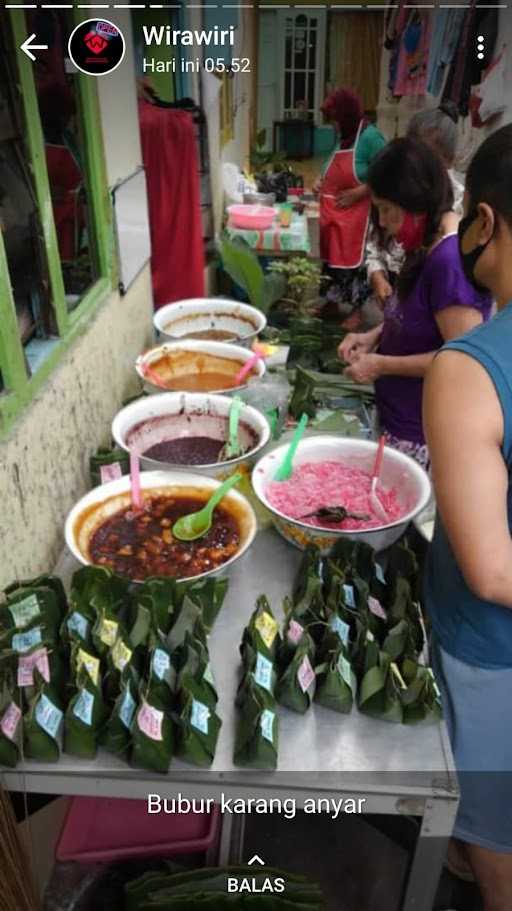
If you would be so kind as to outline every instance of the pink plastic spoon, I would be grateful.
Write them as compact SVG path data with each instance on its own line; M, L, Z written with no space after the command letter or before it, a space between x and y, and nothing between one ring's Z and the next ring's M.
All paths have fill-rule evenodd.
M262 355L258 352L255 352L245 363L241 369L236 375L234 379L234 386L240 385L258 361L264 359Z

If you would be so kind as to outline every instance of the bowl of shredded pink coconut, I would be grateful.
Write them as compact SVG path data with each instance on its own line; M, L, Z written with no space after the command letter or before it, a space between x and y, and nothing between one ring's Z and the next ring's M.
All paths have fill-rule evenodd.
M296 454L291 478L283 482L275 481L275 473L289 444L280 446L263 456L255 466L252 477L253 488L260 501L270 512L275 526L285 539L301 548L313 542L326 553L341 535L367 542L376 550L383 550L399 539L408 525L425 507L430 497L431 487L427 473L412 458L386 446L377 494L388 516L386 524L373 510L370 497L371 476L378 444L372 441L319 434L302 439Z

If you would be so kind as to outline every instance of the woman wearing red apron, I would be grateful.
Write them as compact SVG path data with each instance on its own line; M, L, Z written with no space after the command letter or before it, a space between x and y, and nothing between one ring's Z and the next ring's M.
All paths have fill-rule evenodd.
M385 144L385 139L377 128L365 121L361 100L350 90L342 89L329 95L321 109L328 120L334 123L340 138L339 148L332 155L325 169L320 185L320 242L321 256L332 280L327 293L327 300L336 304L340 312L345 316L364 303L370 292L368 288L364 260L366 239L370 217L370 197L366 182L369 167L373 159Z

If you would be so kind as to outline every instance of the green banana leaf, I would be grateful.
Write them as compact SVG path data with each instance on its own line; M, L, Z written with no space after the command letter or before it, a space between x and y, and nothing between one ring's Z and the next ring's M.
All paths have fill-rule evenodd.
M200 767L209 767L214 761L218 739L222 723L215 711L215 704L211 699L211 692L208 686L197 682L191 674L185 674L181 680L181 687L178 698L179 706L177 723L178 727L176 755L184 761Z
M96 454L92 455L89 460L89 469L92 488L99 486L103 483L101 476L101 467L114 464L119 463L122 475L129 474L129 455L125 450L117 448L112 448L102 447L97 450Z
M13 678L9 684L4 680L0 694L0 765L15 768L22 754L23 734L23 719L21 695L20 691L16 689Z
M168 772L174 748L174 730L166 705L150 682L141 686L139 697L139 703L132 725L132 743L131 762L136 767L159 772L164 774Z
M316 668L317 678L317 686L315 696L315 701L325 707L342 714L350 714L357 691L357 681L350 662L348 652L340 641L335 650L326 656L326 660Z
M279 678L276 689L276 698L279 703L296 712L303 714L311 707L315 693L316 677L314 668L315 664L315 644L307 633L297 648L293 657L288 666Z
M96 756L99 741L103 726L106 722L107 714L101 691L101 680L94 684L85 667L82 667L78 674L78 688L67 709L64 722L64 751L69 754L90 760Z
M274 616L269 603L265 595L257 597L256 607L244 632L240 649L243 663L247 667L253 664L254 653L259 653L275 665L281 646L281 638L278 624Z
M234 754L234 764L239 767L244 767L265 770L273 770L277 767L278 755L278 718L275 701L271 695L253 682L249 682L243 708L238 714L236 728Z
M188 591L188 595L192 602L200 608L202 620L206 630L209 634L213 628L218 615L221 610L227 594L229 583L229 579L227 577L219 579L211 578L207 579L204 583L193 585Z
M399 723L403 722L403 710L399 685L391 668L391 662L387 654L374 648L375 643L371 641L368 645L368 653L365 672L360 683L358 697L358 703L359 711L372 717L390 722Z
M171 628L176 609L177 592L176 591L176 580L166 577L150 577L139 587L136 596L136 604L141 605L147 610L151 618L151 627L154 633L167 636ZM137 621L135 615L133 622Z
M131 730L137 708L139 680L133 671L129 669L124 680L120 691L108 720L100 733L99 739L100 745L110 752L123 758L127 757L131 746Z
M60 744L63 720L63 707L58 694L51 684L47 683L37 670L33 673L35 677L35 693L29 700L29 706L23 720L24 746L24 754L26 758L47 762L58 762L61 752Z

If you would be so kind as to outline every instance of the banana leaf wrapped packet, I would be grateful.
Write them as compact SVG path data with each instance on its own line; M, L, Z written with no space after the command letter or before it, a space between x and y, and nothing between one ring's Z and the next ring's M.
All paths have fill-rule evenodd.
M129 473L129 455L125 450L117 448L100 447L95 454L90 457L89 462L89 468L91 484L92 488L97 487L109 480L115 479L116 475L107 476L107 473L102 472L102 467L110 467L119 466L117 474L121 477L123 475Z
M0 691L0 765L15 768L22 754L23 736L23 719L21 693L15 687L13 678L9 682L5 678Z
M285 671L281 674L276 687L276 698L279 703L296 712L303 714L311 707L315 693L316 677L314 668L316 651L315 643L307 633L298 645L294 655Z
M36 680L38 675L42 677L46 683L50 684L58 695L60 702L65 703L66 697L67 670L61 654L55 645L43 642L22 653L10 652L4 652L4 658L14 661L16 669L16 678L17 686L23 689L27 699L31 699L34 695L37 688Z
M266 770L273 770L277 767L278 755L278 720L275 701L270 694L249 679L242 711L238 713L236 728L234 754L234 762L235 766Z
M263 653L255 650L250 642L246 641L243 647L243 672L237 692L235 703L238 708L243 710L246 702L255 687L265 692L273 699L276 688L278 676L277 664Z
M132 667L128 666L123 674L120 691L112 709L110 716L100 734L99 742L105 749L114 754L123 757L127 757L131 747L131 730L138 703L138 694L140 683L138 676Z
M226 576L225 578L210 578L202 583L195 583L188 590L188 596L199 608L201 612L202 621L207 632L210 633L219 614L223 606L227 593L229 585L229 580Z
M176 580L166 577L150 577L138 587L135 602L135 614L131 619L132 628L137 620L138 606L144 607L149 615L149 628L156 634L165 638L170 632L177 609L178 596Z
M309 627L310 635L315 639L322 634L322 625L326 619L326 607L324 597L323 574L323 564L319 549L313 545L307 545L293 584L292 595L293 612L296 619L303 625Z
M176 687L176 682L177 676L176 669L173 663L170 652L165 642L159 641L149 653L149 681L152 694L158 697L159 703L165 706L166 711L170 712L174 704L174 694Z
M415 628L411 620L403 619L390 628L382 646L383 650L388 654L391 660L395 662L404 657L414 658L417 647L417 637Z
M160 698L159 690L150 682L141 685L138 705L132 725L132 743L131 762L136 767L159 772L164 774L168 772L174 748L174 732L172 722L167 710L165 701Z
M23 718L24 748L24 754L26 758L47 762L58 762L61 754L61 738L64 715L63 707L58 694L52 685L47 682L36 668L34 674L34 693L29 700L29 706Z
M216 705L218 701L218 694L214 676L210 661L208 650L200 640L195 639L187 633L182 654L182 663L179 669L176 686L178 693L182 688L184 676L190 675L197 683L207 688L207 698L208 704Z
M301 623L295 616L293 606L291 600L286 597L283 602L283 608L286 620L284 626L283 635L278 657L278 667L283 671L285 670L295 654L297 648L309 634L309 628Z
M325 656L323 663L316 668L317 684L315 695L315 702L325 707L342 714L349 714L352 709L357 690L357 681L350 662L348 653L340 641L337 648Z
M268 600L265 595L260 595L256 602L256 607L244 632L240 649L243 663L247 669L254 670L254 654L258 652L274 664L277 660L281 644L281 638L279 632L279 627L270 607Z
M440 721L443 715L441 701L440 692L431 669L420 665L410 658L405 658L401 665L401 672L405 687L401 688L400 696L403 707L403 720L406 724L429 723L436 723Z
M86 667L82 666L77 677L77 690L70 702L65 715L64 726L64 752L83 758L91 759L96 756L102 730L107 718L107 712L103 699L100 679L94 682L87 671Z
M18 583L11 586L6 590L5 599L0 606L0 635L10 632L12 634L29 632L34 629L40 628L46 641L53 643L57 643L59 639L59 632L63 614L63 607L66 603L65 596L61 591L61 585L59 580L51 576L41 576L32 582Z
M222 722L215 710L215 703L211 699L211 691L207 683L198 682L191 674L187 673L181 676L178 700L179 705L177 721L178 729L176 755L184 761L200 767L208 767L213 763Z
M173 620L173 624L167 637L166 643L169 650L178 663L182 663L186 638L188 633L193 639L199 640L207 649L207 639L205 627L203 622L201 609L189 596L187 591L184 596L181 604ZM179 652L176 656L174 652Z
M364 670L359 686L358 697L358 705L359 711L372 717L391 722L399 723L403 722L403 710L400 695L401 685L394 670L396 666L385 652L381 651L377 642L372 638L367 640L365 653Z

